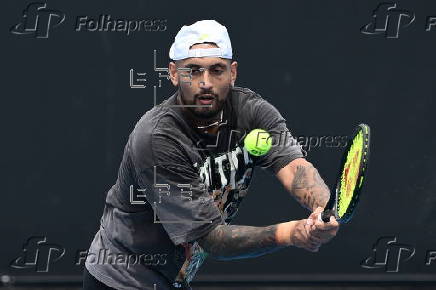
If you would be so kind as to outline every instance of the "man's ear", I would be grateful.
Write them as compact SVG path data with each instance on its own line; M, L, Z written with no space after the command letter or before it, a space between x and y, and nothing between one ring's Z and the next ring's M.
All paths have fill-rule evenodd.
M174 86L178 86L178 73L176 65L174 62L170 62L168 67L169 71L170 80Z
M236 80L237 76L237 71L238 63L235 61L234 60L231 64L230 68L231 70L231 81L233 87Z

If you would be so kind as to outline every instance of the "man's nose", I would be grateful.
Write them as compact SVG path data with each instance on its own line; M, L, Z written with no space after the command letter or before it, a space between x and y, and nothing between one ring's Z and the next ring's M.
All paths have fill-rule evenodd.
M202 77L200 81L200 88L204 89L205 90L210 90L212 87L211 77L208 70L206 69L205 69L202 74Z

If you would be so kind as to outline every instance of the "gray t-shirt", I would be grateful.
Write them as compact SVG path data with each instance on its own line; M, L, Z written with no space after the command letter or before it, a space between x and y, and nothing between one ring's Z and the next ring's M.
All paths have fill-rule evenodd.
M116 182L108 192L99 230L96 234L88 252L85 266L94 277L111 287L119 289L155 289L172 289L176 287L190 289L189 283L208 254L195 241L220 224L229 224L236 213L239 205L247 193L255 165L267 169L274 173L296 158L304 157L301 148L292 137L286 126L285 120L271 104L249 89L234 87L229 93L223 109L223 120L217 135L210 135L193 128L180 107L175 106L178 92L159 105L146 112L136 125L127 142ZM273 137L273 148L265 155L257 157L250 155L243 146L243 137L255 128L261 128L270 132Z

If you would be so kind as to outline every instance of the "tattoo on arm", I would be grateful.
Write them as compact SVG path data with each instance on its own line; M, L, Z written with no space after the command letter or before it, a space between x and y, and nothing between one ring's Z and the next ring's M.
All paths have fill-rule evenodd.
M319 206L324 208L326 205L330 197L330 191L319 174L317 169L313 165L309 165L303 166L297 166L293 181L291 185L290 191L299 203L303 206L312 211Z
M199 239L198 242L203 249L213 257L220 260L230 260L237 259L252 258L276 251L285 247L277 244L275 235L277 226L273 225L264 227L259 227L232 225L219 225L205 236Z

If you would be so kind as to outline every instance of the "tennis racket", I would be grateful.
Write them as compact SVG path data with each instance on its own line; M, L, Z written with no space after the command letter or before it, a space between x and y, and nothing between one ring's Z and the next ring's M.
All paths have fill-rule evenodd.
M330 199L325 208L325 209L317 218L327 223L330 219L330 216L334 216L339 223L346 223L350 221L353 215L361 194L361 190L364 182L364 177L368 166L370 143L370 129L368 125L364 124L359 124L356 128L352 137L342 158L340 172L337 181L335 193L330 196Z

